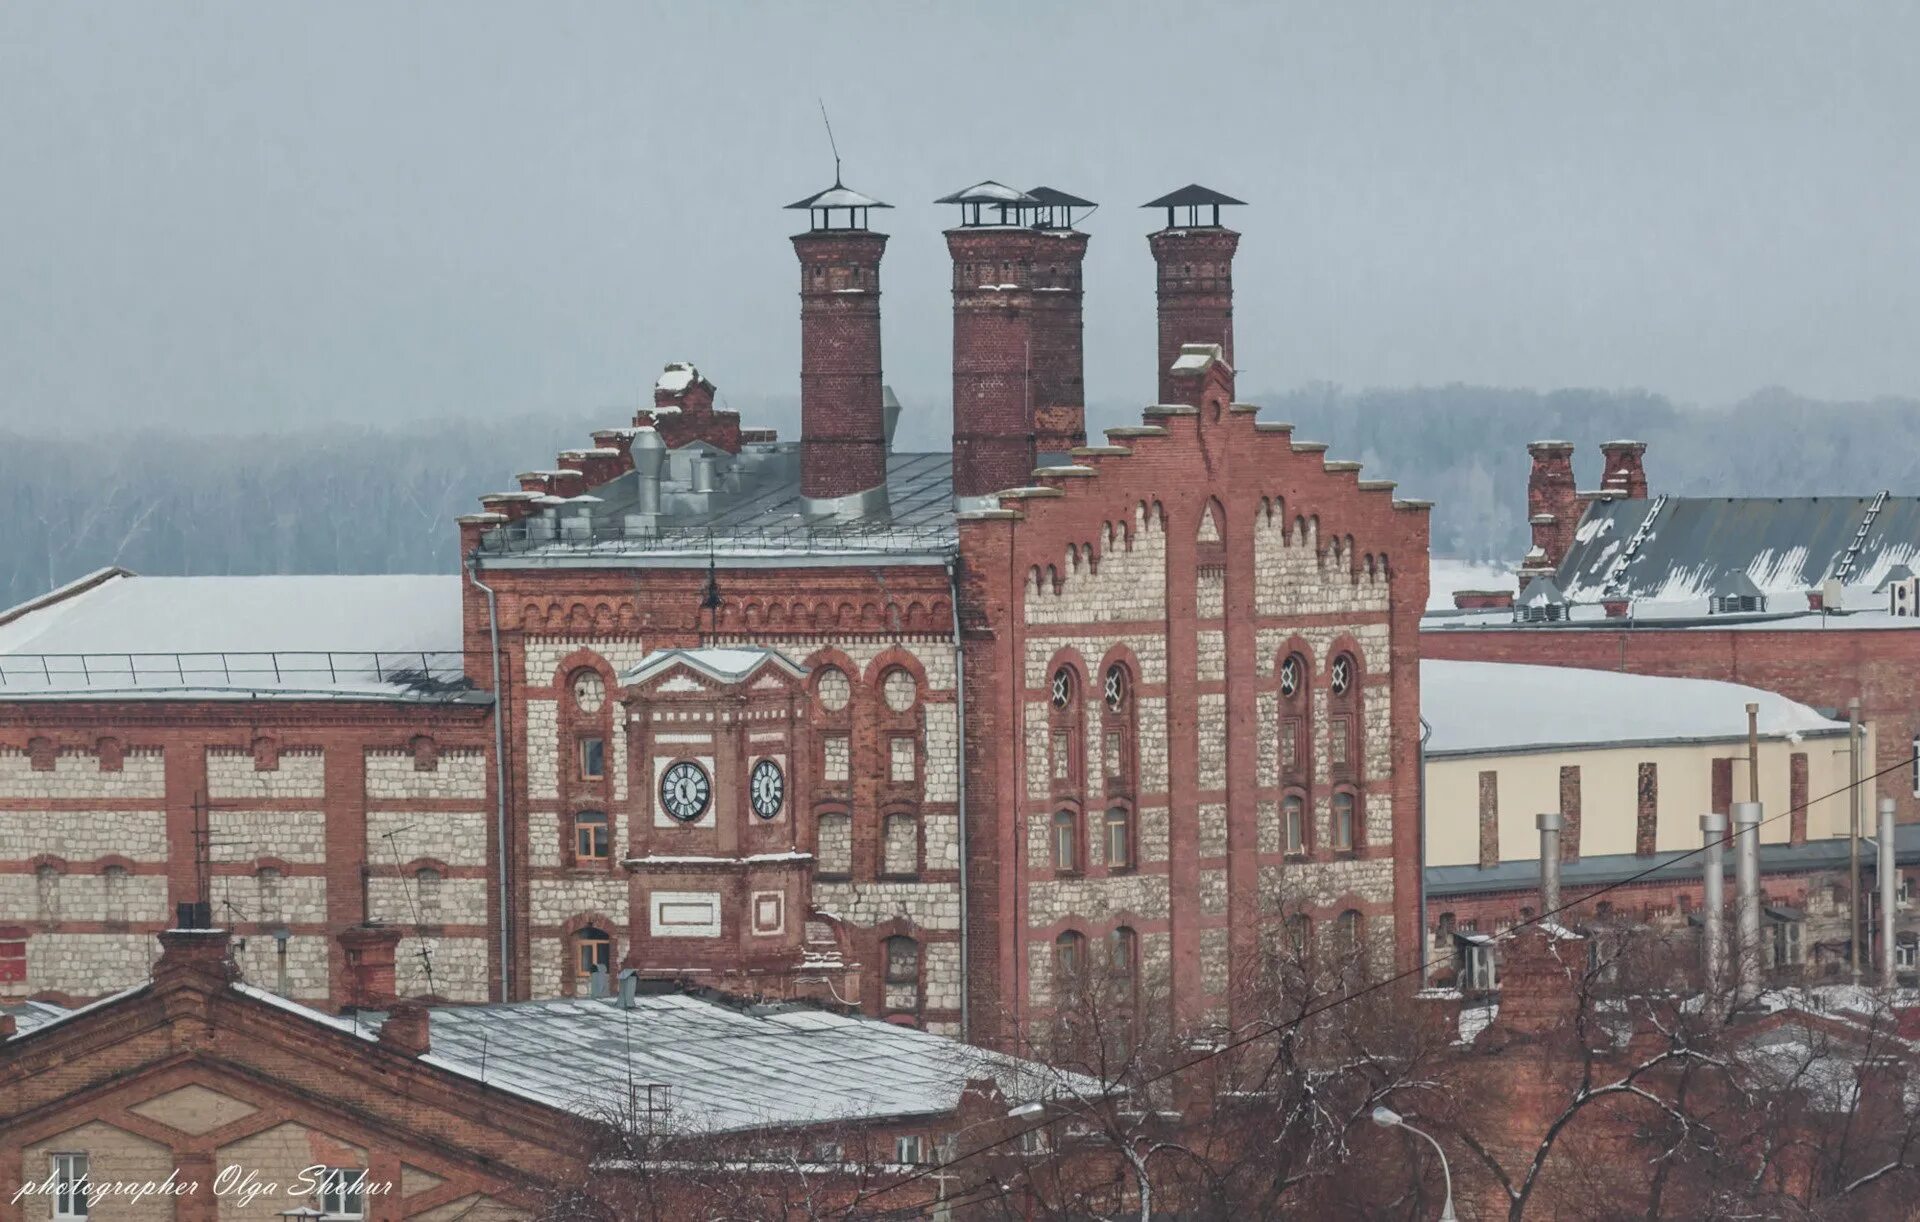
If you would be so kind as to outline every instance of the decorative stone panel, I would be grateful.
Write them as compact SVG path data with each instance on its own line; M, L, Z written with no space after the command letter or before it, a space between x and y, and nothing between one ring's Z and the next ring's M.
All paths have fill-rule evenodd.
M1229 977L1228 930L1216 929L1203 929L1199 934L1201 989L1210 994L1221 994L1226 991Z
M849 780L850 758L849 740L847 735L827 735L822 739L824 752L823 779L830 781L845 781Z
M1158 515L1135 508L1131 536L1116 522L1103 527L1099 535L1097 567L1083 553L1076 561L1063 552L1056 570L1061 576L1058 593L1044 575L1038 587L1028 579L1025 600L1028 624L1125 622L1159 620L1165 617L1166 534Z
M1203 803L1198 806L1198 857L1205 858L1225 857L1228 850L1227 808L1224 803Z
M256 768L254 753L250 750L208 748L206 754L208 793L214 800L270 800L325 797L325 753L317 749L280 751L276 768L265 770Z
M1202 913L1213 916L1226 915L1228 903L1227 872L1223 869L1209 869L1199 871L1199 895Z
M944 703L926 705L922 713L925 750L923 770L923 797L927 803L949 803L957 800L958 752L957 715L956 704Z
M559 726L557 702L543 699L527 699L524 708L526 750L523 762L528 796L536 801L558 799L558 766Z
M574 638L528 637L525 642L525 684L535 687L546 687L556 682L556 673L563 659L584 650L606 661L615 674L622 674L636 665L649 650L640 638Z
M435 858L451 866L486 865L491 816L483 811L442 812L373 811L366 815L367 856L376 869L395 866L423 858ZM548 814L529 820L530 829L539 820L551 827L558 817Z
M165 815L160 811L110 811L64 812L0 810L0 859L24 860L45 854L71 862L87 862L113 854L141 861L162 861L167 857Z
M1169 858L1170 831L1168 808L1163 806L1142 807L1137 813L1138 822L1137 835L1139 855L1142 862L1149 864L1166 862Z
M890 778L893 782L910 784L916 779L917 763L917 752L914 738L906 735L894 735L889 740L889 756Z
M208 827L211 843L209 854L212 861L225 863L250 862L260 857L279 857L289 862L316 863L324 860L326 853L326 814L318 810L290 811L276 810L216 809L208 813Z
M883 872L894 875L911 875L918 871L918 821L913 815L894 814L884 817Z
M930 1010L957 1010L961 1004L960 983L960 959L958 943L937 942L924 945L925 970L926 1008Z
M165 793L164 756L158 748L125 751L119 771L103 770L97 752L80 750L64 750L56 753L52 770L36 770L28 753L17 748L0 747L0 797L28 799L79 799L118 800L163 798Z
M1196 632L1197 657L1195 678L1201 681L1221 681L1225 679L1227 650L1224 631L1208 629Z
M435 769L416 768L412 751L368 749L364 759L366 794L369 800L390 801L485 799L488 786L488 760L483 750L441 750Z
M904 919L925 930L957 930L959 926L959 891L954 883L903 882L860 883L816 882L812 887L814 908L858 926L872 926L896 919Z
M1202 790L1218 790L1226 787L1227 732L1225 703L1226 699L1224 693L1204 693L1198 697L1198 787Z
M1136 701L1140 782L1142 793L1164 793L1167 789L1167 749L1166 700L1161 697L1141 697Z
M536 867L558 867L564 864L560 834L561 815L551 812L529 811L525 816L527 828L529 864Z
M1099 877L1036 879L1030 883L1028 894L1028 919L1033 926L1040 927L1071 916L1093 921L1100 921L1124 915L1141 920L1165 919L1169 913L1168 878L1163 874L1125 874Z
M959 818L954 815L929 814L922 816L926 863L928 870L959 869Z

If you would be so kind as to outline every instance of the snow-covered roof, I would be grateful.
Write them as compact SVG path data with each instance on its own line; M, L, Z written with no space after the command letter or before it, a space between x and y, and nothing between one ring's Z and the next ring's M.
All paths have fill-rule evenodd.
M376 698L445 698L455 694L464 666L459 575L145 577L114 569L97 572L0 615L0 699L119 695L144 697L301 696Z
M628 1009L617 997L560 999L495 1005L438 1007L431 1009L428 1063L542 1103L594 1117L605 1115L610 1082L666 1086L659 1126L666 1133L711 1133L941 1114L957 1108L969 1080L992 1080L1012 1105L1062 1094L1069 1077L1042 1066L907 1027L797 1004L752 1004L702 995L677 992L636 996Z
M655 384L655 389L672 393L678 393L687 389L702 378L697 368L692 363L676 362L667 365Z
M1745 704L1758 703L1760 735L1770 739L1846 733L1846 725L1784 696L1745 685L1710 680L1653 676L1567 667L1486 662L1424 660L1420 663L1422 716L1433 729L1426 749L1429 757L1570 748L1586 749L1629 744L1673 744L1744 739L1747 731Z
M776 650L758 647L704 647L700 648L670 648L653 651L643 656L634 667L621 676L621 683L628 686L641 683L677 665L685 665L721 683L738 683L771 663L794 678L804 678L808 671Z

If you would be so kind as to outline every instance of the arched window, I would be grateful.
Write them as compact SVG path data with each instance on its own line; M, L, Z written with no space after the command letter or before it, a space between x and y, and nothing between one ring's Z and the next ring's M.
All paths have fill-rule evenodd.
M1344 957L1353 955L1360 949L1363 923L1361 914L1356 910L1350 909L1342 912L1336 920L1335 931L1335 950Z
M1306 811L1304 798L1299 793L1289 793L1282 800L1284 852L1290 855L1303 855L1307 850L1308 844Z
M1079 676L1071 666L1061 665L1054 670L1049 681L1049 774L1054 793L1080 794L1085 788L1084 740Z
M1343 789L1335 792L1332 798L1332 824L1331 833L1334 851L1351 851L1356 845L1356 797L1351 790Z
M919 851L919 820L912 813L896 813L887 815L884 821L883 852L883 872L890 876L907 877L917 874Z
M610 827L608 817L604 812L588 810L577 812L574 817L574 849L576 862L604 861L610 856Z
M1295 913L1287 918L1285 924L1285 933L1286 951L1299 961L1305 961L1311 954L1313 943L1312 919L1304 913Z
M592 926L587 926L575 934L573 964L575 980L583 982L590 980L596 971L611 974L612 942L608 934Z
M894 936L885 940L885 981L889 984L917 984L919 980L920 951L918 942L909 936Z
M1361 677L1357 662L1352 654L1343 652L1334 658L1328 673L1328 765L1335 780L1355 780L1360 774L1361 753L1359 746L1362 735L1360 697L1359 693Z
M1127 807L1115 806L1108 809L1105 816L1105 831L1104 846L1107 865L1110 870L1123 870L1132 868L1134 861L1132 838L1133 831L1131 813Z
M1102 770L1108 796L1132 796L1135 789L1137 736L1132 675L1126 663L1117 661L1107 665L1102 682Z
M1117 991L1132 992L1137 974L1138 950L1138 937L1133 929L1122 926L1113 930L1106 939L1106 968L1109 979Z
M1277 729L1279 779L1283 785L1306 787L1309 780L1312 758L1310 729L1312 712L1312 701L1308 658L1302 653L1294 651L1281 660L1278 673L1279 723Z
M1052 854L1054 870L1064 872L1073 872L1079 870L1078 821L1077 815L1072 810L1060 810L1052 818Z
M1082 934L1070 930L1059 934L1054 943L1054 963L1056 982L1063 992L1077 988L1083 977L1086 966L1085 939Z

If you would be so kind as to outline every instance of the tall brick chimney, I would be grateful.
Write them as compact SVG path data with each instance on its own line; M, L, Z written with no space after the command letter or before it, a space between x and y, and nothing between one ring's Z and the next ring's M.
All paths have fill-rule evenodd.
M791 238L801 266L802 390L801 486L803 495L825 512L864 512L885 496L886 448L882 385L879 266L888 237L868 229L868 211L888 205L840 185L837 175L834 187L787 206L809 211L810 229Z
M1032 339L1032 365L1035 445L1040 454L1064 452L1086 443L1083 350L1083 270L1089 235L1074 228L1073 209L1096 207L1092 202L1050 187L1036 187L1027 194L1037 202L1034 227L1042 240L1035 242Z
M1199 185L1191 185L1143 205L1167 210L1166 227L1148 236L1157 269L1158 334L1157 359L1158 402L1174 402L1177 390L1170 371L1185 344L1218 344L1229 369L1234 365L1232 306L1232 261L1241 235L1220 225L1220 207L1240 205L1244 202Z
M1643 463L1647 443L1630 440L1617 440L1602 443L1601 448L1604 459L1601 491L1605 494L1628 499L1647 499L1648 485Z
M1565 441L1547 440L1530 443L1528 447L1532 460L1527 492L1528 519L1532 537L1532 546L1522 571L1555 571L1570 546L1579 515L1572 464L1573 443Z
M953 264L953 477L955 497L976 497L1029 484L1035 464L1035 256L1041 242L1053 243L1030 225L1030 213L1038 202L1028 194L989 180L935 201L960 205L962 224L945 232Z

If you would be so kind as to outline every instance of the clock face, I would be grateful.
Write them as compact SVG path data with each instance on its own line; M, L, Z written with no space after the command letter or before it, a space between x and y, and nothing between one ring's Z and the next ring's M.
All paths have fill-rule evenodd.
M751 805L755 813L763 819L772 819L780 813L784 800L784 777L779 764L771 759L763 759L754 765L750 780Z
M671 765L662 776L660 784L660 799L665 810L673 818L682 822L691 822L700 818L707 810L711 797L711 783L707 773L700 765L691 761L680 761Z

